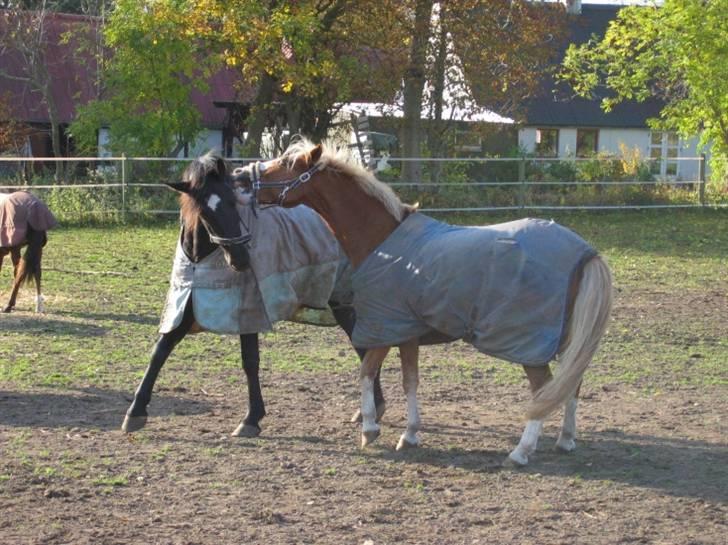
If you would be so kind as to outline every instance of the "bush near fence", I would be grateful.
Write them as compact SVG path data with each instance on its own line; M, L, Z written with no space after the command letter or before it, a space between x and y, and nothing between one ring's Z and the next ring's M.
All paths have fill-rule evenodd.
M400 166L405 159L389 158L385 168L377 172L378 178L390 184L405 202L419 202L422 209L430 211L573 208L612 208L704 206L728 206L728 188L723 184L692 180L673 181L656 179L650 172L649 162L626 155L620 157L597 155L583 160L546 160L527 157L499 158L423 159L423 181L403 183L400 179ZM188 159L106 158L65 159L64 180L54 181L54 160L0 159L0 191L8 192L20 188L31 190L47 203L61 221L80 224L176 218L178 207L176 194L162 184L179 180Z

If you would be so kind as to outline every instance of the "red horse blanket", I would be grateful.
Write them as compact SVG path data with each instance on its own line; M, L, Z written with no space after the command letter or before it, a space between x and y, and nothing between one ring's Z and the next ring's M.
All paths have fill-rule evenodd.
M26 240L28 228L38 231L47 231L57 225L57 220L45 204L39 199L27 191L18 191L10 194L0 194L0 247L12 247L20 245Z

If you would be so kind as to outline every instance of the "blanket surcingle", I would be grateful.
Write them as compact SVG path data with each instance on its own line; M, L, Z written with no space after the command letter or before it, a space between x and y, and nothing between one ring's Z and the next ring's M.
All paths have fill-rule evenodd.
M520 364L535 366L545 365L556 355L565 326L570 283L596 251L573 232L551 221L526 219L484 227L462 227L445 224L420 213L413 213L351 274L357 319L352 341L357 348L395 346L414 337L422 337L435 331L455 339L461 338L486 354Z
M27 191L18 191L10 194L0 194L0 246L5 248L17 246L26 241L28 228L37 231L47 231L57 226L57 220L45 204L39 199Z
M270 331L274 322L290 319L300 307L325 308L331 298L344 303L352 298L350 287L346 287L350 267L338 243L324 221L310 208L300 206L290 209L275 207L259 210L256 219L248 207L239 207L242 222L249 227L252 238L249 249L251 268L241 272L234 271L226 262L222 250L218 249L197 264L190 261L178 243L166 302L160 325L160 333L166 333L179 326L188 299L192 297L194 317L202 329L218 333L240 334Z

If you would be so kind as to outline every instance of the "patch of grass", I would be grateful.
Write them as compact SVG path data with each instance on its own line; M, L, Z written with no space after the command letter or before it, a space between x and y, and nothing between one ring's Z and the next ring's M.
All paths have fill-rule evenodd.
M113 487L127 486L129 482L129 479L127 475L107 475L92 479L91 483L98 486Z
M728 382L724 355L728 347L728 211L689 211L543 213L578 232L606 256L614 272L616 295L614 316L586 381L593 384L624 383L647 389L671 386L724 387ZM22 290L17 313L0 316L3 341L0 345L0 385L19 390L45 386L60 388L106 388L132 392L145 368L157 335L157 324L167 291L178 227L172 222L137 226L63 227L50 233L44 256L44 286L47 314L32 315L32 290ZM262 373L273 371L292 375L345 374L355 382L358 358L339 328L321 328L281 322L273 333L261 336ZM207 333L186 338L173 353L157 384L161 387L204 388L206 377L224 375L229 383L243 383L238 338ZM521 367L485 357L459 343L421 349L422 379L454 383L478 381L500 384L525 384ZM452 215L442 218L453 223L489 224L521 217L519 213L494 215ZM8 296L11 270L6 267L0 274L0 301ZM385 363L386 369L400 369L394 349Z

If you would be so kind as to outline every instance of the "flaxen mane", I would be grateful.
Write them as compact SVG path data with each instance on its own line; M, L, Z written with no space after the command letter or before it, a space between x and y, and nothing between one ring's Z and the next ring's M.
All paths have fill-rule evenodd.
M359 184L366 193L382 202L386 209L396 220L401 221L416 208L403 203L390 187L376 178L373 173L367 170L356 161L354 156L347 147L329 142L322 142L322 155L318 162L321 167L341 174ZM304 138L300 138L291 144L282 157L290 169L298 159L310 159L310 153L315 145L309 140Z

